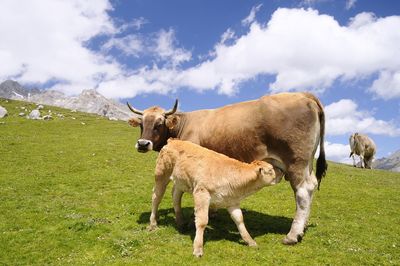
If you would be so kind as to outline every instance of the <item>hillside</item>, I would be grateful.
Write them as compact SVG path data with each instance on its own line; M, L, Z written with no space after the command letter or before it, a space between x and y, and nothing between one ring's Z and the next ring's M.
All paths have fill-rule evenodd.
M28 89L22 86L18 82L11 80L6 80L0 84L0 97L10 99L19 100L60 107L72 110L76 110L88 113L92 113L107 117L111 120L117 119L122 120L128 120L132 115L127 106L113 100L106 98L94 89L83 90L79 95L69 96L59 91L51 90Z
M156 153L140 154L135 151L134 145L139 133L138 129L130 127L123 121L110 121L103 117L51 107L54 112L63 113L65 117L49 121L24 119L18 116L20 105L33 108L26 103L0 99L0 105L7 108L9 115L0 120L0 215L0 265L86 265L90 264L113 265L174 265L213 264L226 265L274 265L279 264L302 265L371 265L400 264L400 230L399 226L400 208L400 174L388 171L359 169L352 166L330 163L328 172L315 196L308 229L302 242L295 246L285 246L280 243L290 227L295 209L292 189L287 182L260 191L243 202L244 217L248 231L258 243L258 249L244 246L235 226L226 210L219 210L216 218L211 219L205 234L205 256L199 260L192 256L192 242L195 232L193 228L180 232L175 227L171 198L171 184L160 207L159 229L153 232L146 231L150 213L151 194ZM185 218L189 220L192 212L192 198L185 194L183 203Z

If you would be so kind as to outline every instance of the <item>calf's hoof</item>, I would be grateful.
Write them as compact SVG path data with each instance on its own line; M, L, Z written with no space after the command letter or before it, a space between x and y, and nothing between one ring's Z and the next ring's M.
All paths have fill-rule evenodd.
M250 241L248 244L249 247L257 247L258 246L256 242L254 241Z
M197 257L198 258L202 257L203 256L203 252L202 248L198 248L200 249L196 249L193 251L193 255Z

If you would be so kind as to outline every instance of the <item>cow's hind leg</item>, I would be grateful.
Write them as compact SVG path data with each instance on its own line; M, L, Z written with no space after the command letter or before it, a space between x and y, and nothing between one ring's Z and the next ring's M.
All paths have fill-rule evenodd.
M300 175L300 178L293 178L299 176L291 176L290 179L291 185L295 193L296 207L296 212L295 217L292 223L290 231L283 240L284 244L292 245L297 243L303 236L305 227L307 223L310 212L312 200L312 196L314 191L317 186L317 180L314 173L309 173L308 166L303 172L303 176Z

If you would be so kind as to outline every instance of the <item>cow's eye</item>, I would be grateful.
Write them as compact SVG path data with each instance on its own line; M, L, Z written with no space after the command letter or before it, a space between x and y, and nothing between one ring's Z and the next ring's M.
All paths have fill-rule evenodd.
M157 124L154 126L154 130L158 130L157 131L161 128L162 124Z

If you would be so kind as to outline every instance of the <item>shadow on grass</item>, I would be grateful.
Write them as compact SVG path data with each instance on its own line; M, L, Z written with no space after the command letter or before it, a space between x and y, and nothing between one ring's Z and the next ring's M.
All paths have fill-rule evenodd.
M242 209L243 214L246 227L250 234L253 238L259 236L272 233L273 234L280 234L284 235L288 233L293 219L281 216L273 216L258 212L244 209ZM226 209L220 209L214 217L210 217L206 232L204 236L206 240L213 240L215 241L223 239L236 242L243 242L238 231L236 226ZM175 217L173 208L158 210L158 226L172 226L182 233L191 236L193 241L195 234L193 208L185 207L183 209L184 221L189 224L182 229L178 228L175 222ZM145 212L140 214L139 219L136 221L140 224L149 224L150 212Z

